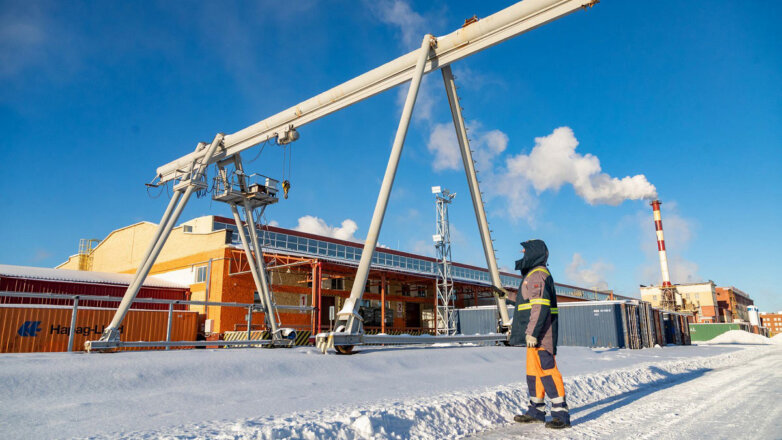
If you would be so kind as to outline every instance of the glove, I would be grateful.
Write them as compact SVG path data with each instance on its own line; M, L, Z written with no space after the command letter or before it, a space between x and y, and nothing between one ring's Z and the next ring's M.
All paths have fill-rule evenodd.
M526 335L526 344L528 348L532 348L536 347L538 343L537 338L534 338L536 337L530 335Z

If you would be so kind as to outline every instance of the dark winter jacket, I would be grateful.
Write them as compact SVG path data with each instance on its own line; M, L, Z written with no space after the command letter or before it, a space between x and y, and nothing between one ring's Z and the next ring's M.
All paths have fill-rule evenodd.
M520 270L523 278L516 299L516 306L513 319L510 342L513 345L526 345L526 335L531 335L538 339L538 345L555 356L558 327L558 313L555 286L553 278L546 268L548 256L548 250L543 240L530 240L521 244L525 250L524 257L516 262L516 269Z

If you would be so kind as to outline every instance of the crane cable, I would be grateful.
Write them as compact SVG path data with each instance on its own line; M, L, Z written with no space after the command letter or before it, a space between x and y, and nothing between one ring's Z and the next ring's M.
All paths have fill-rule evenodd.
M285 199L287 199L288 195L291 185L289 179L291 178L292 156L292 147L289 151L289 145L283 145L283 154L282 175L283 179L282 183L282 187ZM286 160L287 162L287 179L286 176Z

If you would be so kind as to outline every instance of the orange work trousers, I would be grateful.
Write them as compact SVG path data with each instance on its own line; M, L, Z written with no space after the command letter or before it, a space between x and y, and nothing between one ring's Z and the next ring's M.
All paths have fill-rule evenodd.
M543 402L543 398L547 394L552 401L559 401L565 397L565 390L562 377L556 365L555 356L544 349L540 347L532 348L527 347L526 366L527 381L530 397L533 401Z

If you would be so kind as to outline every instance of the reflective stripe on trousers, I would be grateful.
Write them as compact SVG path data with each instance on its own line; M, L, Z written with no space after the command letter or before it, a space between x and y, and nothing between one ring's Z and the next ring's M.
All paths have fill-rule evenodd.
M527 381L530 398L537 402L541 402L546 394L551 399L553 404L552 411L561 410L560 406L555 404L564 403L565 392L563 380L561 374L556 366L555 357L544 349L540 347L534 348L527 348L526 366L527 376Z

